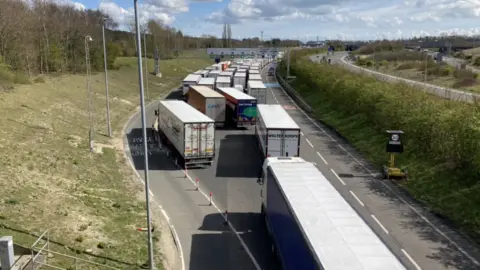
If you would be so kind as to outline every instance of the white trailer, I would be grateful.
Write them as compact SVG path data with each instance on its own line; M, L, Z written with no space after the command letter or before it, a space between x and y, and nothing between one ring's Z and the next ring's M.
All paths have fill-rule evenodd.
M197 85L201 86L205 86L211 88L211 89L215 89L215 78L211 78L209 77L207 78L201 78L197 84Z
M229 72L235 73L236 69L235 67L232 67L228 68L224 71Z
M219 76L221 76L233 78L234 74L234 72L226 71L224 71L220 73Z
M237 73L248 73L248 69L239 68L237 71Z
M260 74L260 71L256 69L251 69L250 71L249 69L249 74Z
M257 98L258 105L259 104L266 104L267 102L267 88L262 81L255 80L253 81L249 80L247 84L247 89L246 93L253 97Z
M157 126L155 138L161 143L165 143L173 147L174 152L180 157L180 161L184 163L186 167L202 165L210 166L213 162L215 155L215 127L214 120L203 114L185 102L177 100L165 100L159 102L158 110L155 110L156 120L154 127Z
M233 85L242 85L242 90L245 87L246 83L247 74L245 73L241 73L237 72L234 76L233 81Z
M225 87L231 87L231 79L230 77L222 76L218 76L216 80L216 88Z
M193 74L197 75L201 75L203 77L201 78L206 78L208 76L209 70L199 70L193 73Z
M261 201L261 212L274 246L275 253L282 263L284 270L312 269L377 270L405 270L406 268L382 240L314 164L297 157L272 157L265 160L259 182L263 186L260 193Z
M188 74L183 81L183 95L186 95L188 92L190 86L193 85L197 85L200 80L202 77L201 75L195 74Z
M198 86L191 86L188 97L188 104L215 121L216 126L224 126L225 122L226 101L225 97L211 88L204 86L196 85Z
M217 78L221 72L220 70L213 70L211 71L210 71L207 77L210 78Z
M300 153L300 128L280 104L273 105L261 104L257 104L257 121L255 131L259 147L264 158L269 157L299 157Z
M249 74L249 81L262 81L262 78L260 74Z

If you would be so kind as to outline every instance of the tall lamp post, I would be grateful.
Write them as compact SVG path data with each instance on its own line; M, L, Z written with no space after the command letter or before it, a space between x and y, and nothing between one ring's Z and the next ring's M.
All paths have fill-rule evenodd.
M144 96L143 74L141 37L139 21L138 20L139 15L138 12L138 0L134 0L135 23L136 27L137 56L138 60L138 68L139 78L140 94L141 116L142 126L144 153L144 163L145 193L146 199L147 219L148 241L148 249L149 265L149 269L152 270L156 269L154 262L153 250L151 221L150 208L149 185L148 150L146 127L145 103Z
M105 23L107 19L105 18L103 19L102 30L103 43L104 57L104 67L105 77L106 105L106 114L107 122L108 136L111 137L111 127L110 116L109 97L108 80L108 76L107 69L108 71L107 64L107 54L106 49L105 30Z
M91 78L90 63L89 48L88 44L93 41L92 37L88 35L86 36L85 37L85 48L86 70L87 88L88 94L88 98L89 120L89 147L91 152L95 151L94 150L94 140L93 135L94 137L93 115L92 97L91 84Z

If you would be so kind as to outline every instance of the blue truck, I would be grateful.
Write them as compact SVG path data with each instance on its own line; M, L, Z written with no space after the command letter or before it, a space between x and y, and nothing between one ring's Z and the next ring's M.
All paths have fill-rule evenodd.
M267 229L272 241L272 249L278 257L284 270L356 269L369 270L406 270L399 260L365 222L313 163L308 162L299 157L270 157L265 159L258 181L263 187L260 194L262 201L261 210Z
M217 87L218 92L224 96L226 101L226 123L229 123L233 124L237 127L248 127L256 125L257 113L257 99L238 90L239 89L228 87Z

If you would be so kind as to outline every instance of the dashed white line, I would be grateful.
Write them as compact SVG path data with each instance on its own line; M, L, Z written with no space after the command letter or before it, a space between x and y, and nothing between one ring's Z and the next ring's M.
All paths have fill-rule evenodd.
M300 132L301 136L304 136L303 132Z
M364 203L358 198L354 192L350 190L349 193L350 191L350 193L357 201L362 207L364 207Z
M328 164L328 163L324 158L319 152L316 152L316 153L322 160L327 166Z
M382 223L372 214L371 215L372 219L376 220L375 221L382 229L386 234L389 234L388 230L384 227Z
M246 244L238 231L234 228L232 224L228 220L228 224L233 233L237 236L237 238L249 257L257 270L262 270L257 261ZM196 182L192 179L188 173L179 166L177 164L177 166L187 177L192 184L196 186ZM212 199L212 206L219 212L224 219L225 215L215 203ZM198 188L198 190L207 200L211 200L210 199L209 195L200 188Z
M449 237L429 220L418 210L399 195L388 185L382 181L379 182L391 192L403 203L422 219L425 222L440 235L456 248L465 256L475 264L475 265L480 266L480 262L473 257L465 250ZM342 146L331 136L314 120L303 110L299 107L298 109L304 116L333 142L341 149L358 164L364 169L372 176L374 177L376 176L366 165L361 162L347 150ZM287 98L294 104L296 104L291 97L287 94ZM283 87L282 90L286 93Z
M311 142L307 139L305 139L308 144L313 148L314 147Z
M345 186L346 184L338 175L332 168L330 169L331 171L340 182Z
M413 259L404 249L401 249L401 250L408 259L415 267L417 270L421 270L422 269Z

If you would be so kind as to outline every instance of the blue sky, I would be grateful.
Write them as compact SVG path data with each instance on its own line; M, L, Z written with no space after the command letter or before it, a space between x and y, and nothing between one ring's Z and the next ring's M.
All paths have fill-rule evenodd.
M220 36L222 32L222 24L226 22L231 23L233 36L238 38L251 37L260 37L260 33L263 29L265 39L276 38L293 38L302 40L329 39L362 39L401 38L433 34L440 35L452 34L459 35L479 35L480 29L476 28L480 14L480 0L367 0L361 1L343 0L171 0L139 0L140 21L145 21L149 18L158 20L181 30L186 34L198 36L204 34ZM94 9L99 9L113 17L126 30L133 13L133 0L77 0L56 0Z

